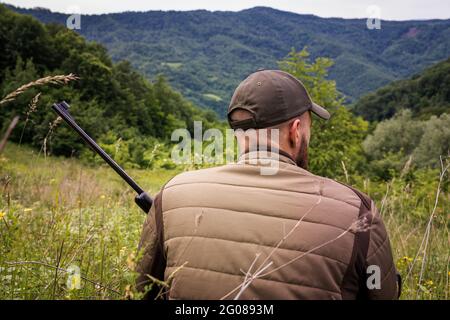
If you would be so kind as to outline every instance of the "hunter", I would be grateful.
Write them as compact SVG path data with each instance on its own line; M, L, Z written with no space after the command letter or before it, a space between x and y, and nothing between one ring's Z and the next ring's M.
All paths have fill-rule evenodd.
M138 288L146 291L147 298L186 299L396 299L400 296L400 281L392 255L389 237L375 204L368 196L350 187L330 179L315 175L308 171L308 148L311 132L312 113L326 121L330 116L329 112L312 101L303 84L291 74L277 70L260 70L247 77L235 90L228 109L228 122L235 131L240 153L237 163L179 174L168 182L157 195L143 228L140 246L143 255L138 265ZM256 133L257 139L250 139L250 132Z

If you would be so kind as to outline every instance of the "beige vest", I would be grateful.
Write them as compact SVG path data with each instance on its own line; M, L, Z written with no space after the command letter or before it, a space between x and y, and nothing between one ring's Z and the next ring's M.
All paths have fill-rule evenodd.
M144 229L141 247L147 245L147 251L139 270L143 273L159 269L164 270L164 279L171 283L166 297L173 299L284 299L352 299L358 296L389 299L397 297L396 277L388 237L374 205L371 200L359 192L332 180L314 175L296 166L292 160L280 155L278 161L272 153L265 156L254 152L243 156L238 163L180 174L166 184L151 211L156 217L149 218ZM374 291L365 288L367 266L375 262L381 269L382 288ZM160 228L163 262L155 258L154 244L145 244L148 233ZM370 231L355 233L351 227L363 215L371 226ZM275 175L261 175L261 169L279 167Z

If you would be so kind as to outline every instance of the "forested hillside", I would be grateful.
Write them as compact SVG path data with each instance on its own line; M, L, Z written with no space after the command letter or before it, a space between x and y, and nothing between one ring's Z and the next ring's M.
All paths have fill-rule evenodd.
M400 110L405 109L410 109L415 117L423 118L427 118L432 115L439 115L450 110L450 57L448 59L432 66L408 79L396 81L380 89L361 98L354 106L353 111L357 114L362 116L366 119L372 121L376 120L379 121L391 117Z
M356 96L395 78L417 71L449 56L449 21L382 22L382 30L367 31L364 20L323 19L260 8L237 12L147 12L82 17L82 36L60 24L44 24L29 15L18 14L0 4L0 115L2 138L0 146L0 299L140 299L144 295L136 290L136 263L142 256L137 247L145 216L133 202L134 192L118 175L90 152L66 124L59 122L49 107L56 101L67 100L72 106L72 116L152 197L173 177L181 172L219 165L228 152L235 156L235 146L223 146L225 141L207 138L191 143L188 163L175 163L169 138L175 128L192 128L195 120L202 120L203 129L215 128L222 132L226 125L211 111L198 108L170 86L160 71L191 100L223 111L235 86L245 74L261 66L279 68L292 74L303 82L313 100L327 108L333 116L329 121L314 120L308 149L309 171L356 187L374 200L389 234L395 265L403 280L401 299L448 299L450 274L448 253L450 141L449 90L449 60L444 61L407 80L396 82L358 102L354 110L368 119L383 120L370 122L352 113L338 89ZM42 9L27 11L43 21L66 21L64 16ZM344 233L295 258L299 259L339 239ZM6 128L17 114L20 118L8 141ZM171 290L171 274L166 282L154 281L150 284ZM205 147L217 146L225 147L210 157ZM281 242L287 238L284 228L279 228ZM174 272L184 272L184 264ZM106 46L86 39L100 40ZM305 215L299 216L298 227Z
M128 62L113 63L106 49L98 43L86 41L83 37L61 25L54 24L44 25L33 17L17 14L0 4L0 96L4 97L8 93L25 84L47 75L75 73L80 79L62 87L55 85L35 88L27 91L15 100L0 106L0 122L6 127L15 115L20 115L23 119L13 133L12 141L31 144L40 149L50 130L49 125L56 117L49 107L54 103L65 99L72 107L72 114L91 136L105 144L113 144L119 139L130 153L124 158L138 165L146 165L146 150L151 150L157 139L169 139L172 131L176 128L191 128L194 120L205 120L205 125L214 125L217 116L211 111L200 110L169 87L163 77L159 77L152 83L136 72ZM59 126L48 147L52 154L71 155L82 150L84 145L67 126ZM37 105L30 107L29 103L34 96L37 100ZM43 95L37 96L40 91Z
M269 68L277 67L277 61L285 57L292 47L300 49L307 45L313 57L330 57L336 62L330 73L330 78L336 80L339 90L345 94L349 100L353 100L394 80L402 79L450 56L450 20L410 21L395 22L382 21L381 30L367 30L365 19L326 19L315 16L290 13L263 7L257 7L239 12L211 12L203 10L183 12L168 11L132 12L86 16L82 16L80 33L90 40L95 40L105 45L115 61L125 59L149 78L154 79L159 72L166 74L169 82L185 96L198 105L212 108L222 115L236 85L249 73L261 67ZM67 16L42 9L25 10L14 8L20 12L30 14L45 22L65 23Z

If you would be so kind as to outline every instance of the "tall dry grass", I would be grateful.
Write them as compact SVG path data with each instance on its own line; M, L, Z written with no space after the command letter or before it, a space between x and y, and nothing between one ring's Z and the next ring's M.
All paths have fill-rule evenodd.
M81 165L74 159L45 158L25 147L10 144L0 159L0 188L2 192L0 200L0 278L2 282L0 289L0 299L120 299L125 297L126 287L134 283L134 262L137 257L136 249L141 228L145 217L133 202L134 192L108 168L92 168ZM160 185L169 178L167 174L149 172L137 176L140 183L149 190L156 191L155 185ZM81 269L81 290L69 290L66 284L69 275L67 271L73 265Z
M0 160L0 278L0 299L111 299L140 298L133 288L135 279L134 266L139 256L136 250L143 221L145 217L133 202L133 192L107 167L94 168L81 165L77 160L47 157L24 147L9 144ZM352 177L350 182L374 198L388 229L397 266L405 280L401 299L447 299L449 291L449 240L448 225L449 211L448 174L440 175L439 170L418 171L412 176L398 177L387 183ZM154 193L168 180L179 172L172 170L133 170L132 174L144 188ZM70 268L75 265L81 269L81 288L71 290L67 285ZM253 267L248 273L244 286L250 283L248 278L263 276L270 261L270 257L266 263ZM421 245L426 234L428 244L425 251ZM160 287L162 292L169 289L166 283ZM235 298L242 286L231 295Z
M65 85L72 81L78 80L80 78L71 73L67 75L56 75L44 77L23 85L18 88L12 92L8 94L0 100L0 105L5 104L16 99L20 95L32 88L38 87L51 84L58 85Z

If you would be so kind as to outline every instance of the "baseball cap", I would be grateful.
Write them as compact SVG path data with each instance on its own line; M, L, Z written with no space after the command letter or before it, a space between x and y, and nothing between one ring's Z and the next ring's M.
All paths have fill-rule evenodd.
M309 110L321 118L327 120L331 117L326 109L312 101L304 85L296 78L292 75L286 72L278 70L260 70L251 74L243 81L239 85L236 89L232 97L228 110L228 120L231 128L246 130L252 128L257 129L271 127L298 116ZM253 117L243 120L231 120L231 114L236 110L244 110L249 112Z

